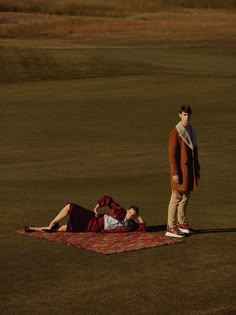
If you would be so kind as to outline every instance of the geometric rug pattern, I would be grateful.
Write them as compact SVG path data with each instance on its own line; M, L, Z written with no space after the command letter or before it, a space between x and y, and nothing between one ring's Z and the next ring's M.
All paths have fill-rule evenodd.
M73 246L83 249L107 255L129 251L137 250L165 245L176 244L184 241L177 239L159 235L155 233L145 232L138 232L116 233L93 233L95 232L83 233L57 232L58 233L37 232L25 233L25 230L17 230L16 232L23 235L31 237L44 239L66 245Z

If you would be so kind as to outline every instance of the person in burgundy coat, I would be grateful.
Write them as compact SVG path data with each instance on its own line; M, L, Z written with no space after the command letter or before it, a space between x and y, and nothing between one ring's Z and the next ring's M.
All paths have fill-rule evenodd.
M168 209L168 219L166 236L175 237L182 237L186 234L190 234L192 231L187 221L186 212L189 199L192 191L196 191L200 174L200 166L198 156L198 151L196 130L189 124L192 112L191 107L185 105L180 108L179 113L180 121L170 133L169 140L169 151L170 173L170 179L172 192Z
M146 231L146 226L142 218L139 213L139 208L136 206L132 206L127 209L123 208L110 197L108 196L104 196L98 199L96 206L93 211L84 208L76 204L69 202L58 214L50 223L47 227L26 227L25 230L27 232L40 231L55 232L59 231L66 232L114 232L126 232L139 231L143 232ZM103 214L99 214L99 208L103 207L108 206L109 210ZM67 225L60 225L59 222L67 216L69 217ZM137 224L135 220L138 222Z

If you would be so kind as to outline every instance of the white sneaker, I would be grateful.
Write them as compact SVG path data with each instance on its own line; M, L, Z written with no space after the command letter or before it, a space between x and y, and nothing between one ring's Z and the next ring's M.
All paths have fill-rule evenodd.
M170 237L181 238L185 237L185 234L176 227L168 227L166 232L165 235Z
M190 228L188 224L181 224L177 227L182 233L189 234L194 234L194 231Z

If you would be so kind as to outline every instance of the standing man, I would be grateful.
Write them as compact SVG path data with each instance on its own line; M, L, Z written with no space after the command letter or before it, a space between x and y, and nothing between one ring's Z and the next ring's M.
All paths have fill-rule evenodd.
M166 236L182 238L187 234L191 233L191 230L187 221L186 215L186 211L191 192L197 189L197 183L200 177L200 166L198 158L197 138L195 129L189 124L192 112L191 107L185 105L180 108L179 113L180 121L170 133L169 140L169 156L170 168L171 186L172 192L168 209L168 223L167 230L165 234Z

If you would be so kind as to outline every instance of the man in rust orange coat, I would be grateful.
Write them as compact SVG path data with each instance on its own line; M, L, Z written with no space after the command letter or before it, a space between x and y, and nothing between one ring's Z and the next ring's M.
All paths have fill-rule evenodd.
M180 121L170 133L169 140L169 154L171 185L172 192L168 209L168 224L166 234L166 236L176 237L180 238L192 232L187 221L186 215L186 211L191 192L197 189L197 184L200 177L200 166L198 156L197 138L195 129L189 124L192 111L190 107L185 105L180 108L179 113Z

